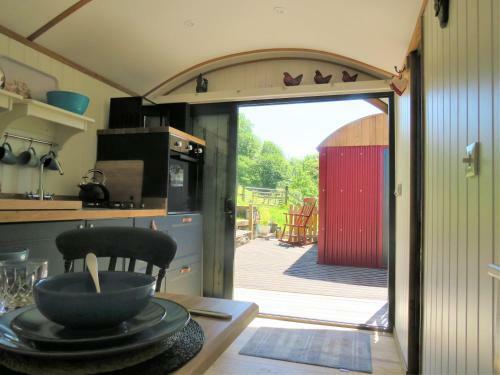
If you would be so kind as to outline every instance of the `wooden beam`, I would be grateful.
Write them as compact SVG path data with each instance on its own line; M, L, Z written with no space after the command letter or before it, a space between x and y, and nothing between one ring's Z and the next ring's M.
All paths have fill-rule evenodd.
M85 5L93 0L80 0L65 10L45 24L33 33L26 38L30 41L33 41L40 36L72 14L78 10Z
M164 86L181 77L186 76L185 82L193 79L197 72L201 69L212 71L211 67L227 59L228 63L222 67L235 65L234 61L244 60L245 62L260 61L255 56L260 54L268 56L262 59L269 60L269 54L283 54L289 53L294 55L301 54L315 56L317 61L321 55L323 61L329 61L355 69L364 73L385 78L383 79L392 78L393 74L384 70L357 60L341 55L326 51L312 49L298 48L272 48L268 49L260 49L240 52L221 56L216 58L210 59L194 65L170 77L157 85L145 93L143 97L150 95Z
M0 25L0 33L5 35L10 38L50 57L79 71L87 75L108 85L126 93L132 96L140 96L139 94L123 86L76 63L51 50L48 49L36 43L31 41L17 33L5 27Z
M379 109L386 114L388 113L388 104L386 103L382 100L378 98L370 98L364 100L369 103Z
M421 42L422 36L422 17L428 3L428 0L423 0L414 30L411 38L410 41L407 52L407 55L411 53L413 51L419 48Z

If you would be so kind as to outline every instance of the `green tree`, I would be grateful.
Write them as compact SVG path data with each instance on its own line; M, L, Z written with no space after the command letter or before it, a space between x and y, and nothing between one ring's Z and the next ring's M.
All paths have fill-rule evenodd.
M253 158L260 153L261 147L261 142L257 136L253 132L253 124L241 113L239 116L238 141L238 155L241 155Z
M292 194L295 193L303 197L318 197L319 169L319 159L318 155L308 155L301 159L292 159L290 162L290 178L288 182L289 189Z
M260 186L266 188L276 188L281 181L288 179L289 173L289 164L282 151L277 145L269 141L264 141L257 163L257 171L260 176Z

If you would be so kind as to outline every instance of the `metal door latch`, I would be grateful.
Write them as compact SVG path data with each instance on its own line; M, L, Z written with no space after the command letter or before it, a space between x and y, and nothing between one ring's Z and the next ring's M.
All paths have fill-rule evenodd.
M461 160L466 164L465 177L468 178L478 175L479 169L479 142L475 142L470 144L466 147L466 156Z

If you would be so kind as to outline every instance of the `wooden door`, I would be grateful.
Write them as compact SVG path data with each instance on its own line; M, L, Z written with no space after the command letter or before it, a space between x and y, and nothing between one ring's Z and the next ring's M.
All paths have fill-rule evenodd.
M192 107L192 116L193 134L206 140L206 147L203 171L203 181L202 210L204 227L203 262L203 292L205 296L232 298L233 286L235 208L234 200L236 185L237 106L233 103L224 104L196 105Z

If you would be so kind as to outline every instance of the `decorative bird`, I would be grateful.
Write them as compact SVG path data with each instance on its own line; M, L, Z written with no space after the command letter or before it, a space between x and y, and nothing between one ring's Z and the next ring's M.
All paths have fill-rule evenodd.
M197 78L196 82L197 82L196 88L196 92L198 93L202 93L207 92L208 88L208 80L205 78L202 77L204 76L200 73Z
M283 74L284 76L283 81L286 86L297 86L300 84L303 77L303 74L301 74L294 78L287 72L284 72Z
M332 77L332 74L331 74L327 76L323 76L321 72L318 70L316 70L315 73L314 80L316 84L324 84L329 83Z
M355 74L351 76L347 71L342 71L342 81L345 82L355 82L357 80L358 74Z

